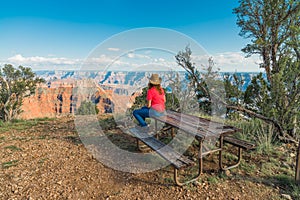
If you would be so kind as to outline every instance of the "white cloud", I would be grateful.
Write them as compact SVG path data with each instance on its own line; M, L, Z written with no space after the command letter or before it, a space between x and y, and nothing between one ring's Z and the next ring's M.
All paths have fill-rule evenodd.
M116 51L114 52L120 51L120 48L115 48L111 47L107 49L110 51Z
M179 67L176 68L176 64L175 59L171 60L159 57L157 58L150 56L142 54L138 54L133 52L131 52L119 57L115 57L111 55L105 55L103 54L97 57L90 57L84 61L82 69L95 70L99 70L99 71L103 70L120 71L118 70L127 71L147 71L160 70L165 71L170 69L174 70L178 70Z
M141 68L148 71L153 65L153 69L158 69L167 70L171 68L174 70L182 70L177 64L174 59L157 56L152 56L131 52L123 56L119 57L103 54L98 57L90 57L85 60L79 59L74 59L62 57L56 57L51 55L45 57L41 56L36 56L26 57L20 54L17 54L5 60L1 61L2 64L9 63L17 66L18 65L28 66L35 70L44 70L51 69L66 70L64 69L74 70L78 69L83 70L121 70L126 70L130 71ZM237 71L240 72L263 71L259 67L260 60L258 56L253 56L246 59L242 52L225 52L211 55L215 63L215 67L220 69L220 71L227 72ZM202 66L207 66L209 55L192 55L192 60L196 65L202 69Z
M194 56L192 58L194 62L195 62L197 66L207 66L208 64L208 58L211 56L215 64L215 67L220 69L220 71L227 72L235 72L233 71L242 72L252 72L261 71L263 70L259 68L259 62L260 64L261 60L257 55L254 55L248 58L245 58L245 55L241 52L222 52L224 53L219 53L209 56L210 55Z
M131 52L131 53L126 54L128 58L140 59L144 59L146 62L146 60L150 60L152 58L150 56L142 54L139 54Z
M129 58L134 58L135 56L136 55L132 53L128 53L127 56Z
M4 63L10 63L16 65L30 66L31 67L35 70L48 69L71 69L78 68L78 67L82 61L81 59L73 59L61 57L45 57L39 56L25 57L21 54L17 54L13 56L7 59L8 60Z
M232 71L245 72L262 71L259 67L259 63L261 63L261 59L256 55L246 58L244 54L241 52L223 52L225 53L220 53L213 56L213 59L217 67L218 67L222 70L220 71Z

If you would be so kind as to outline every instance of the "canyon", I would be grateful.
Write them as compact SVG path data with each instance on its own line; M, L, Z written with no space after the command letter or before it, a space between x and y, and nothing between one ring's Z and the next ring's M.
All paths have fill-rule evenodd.
M112 101L112 90L104 90L99 87L93 88L92 84L91 84L83 80L65 79L63 80L57 80L46 84L42 84L38 85L36 89L35 94L25 98L23 102L22 108L23 112L18 117L22 119L44 118L46 117L51 118L76 114L77 109L78 109L83 101L90 101L94 103L97 107L100 113L111 113L114 108L114 105ZM80 87L81 91L78 91Z
M129 72L121 71L117 72L107 71L45 71L37 71L35 72L37 76L42 78L47 82L37 86L35 94L24 99L22 108L23 112L18 117L22 119L28 119L49 117L50 118L69 115L74 115L83 101L92 101L97 107L100 114L105 113L120 113L125 112L133 103L136 96L140 94L142 87L147 87L148 79L152 73L159 73L162 78L163 76L163 87L168 86L172 77L178 75L185 78L185 72L182 71L174 73L166 72ZM253 77L259 73L254 71L253 73L238 73L244 80L243 90L245 90ZM220 73L220 78L221 80L225 73Z

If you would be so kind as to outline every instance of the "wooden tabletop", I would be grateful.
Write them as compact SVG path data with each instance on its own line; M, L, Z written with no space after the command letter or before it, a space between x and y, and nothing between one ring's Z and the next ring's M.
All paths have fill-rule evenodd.
M200 117L192 115L169 110L166 110L166 115L158 117L151 117L165 123L166 123L176 128L178 128L186 132L201 138L203 139L212 137L214 138L234 133L239 131L241 130L237 128L232 126L225 125L222 123L214 121Z

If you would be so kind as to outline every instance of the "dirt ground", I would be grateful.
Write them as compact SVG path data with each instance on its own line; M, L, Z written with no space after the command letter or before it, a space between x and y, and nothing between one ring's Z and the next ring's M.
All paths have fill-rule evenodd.
M214 178L221 176L217 170L204 170L203 177L198 182L181 187L175 186L172 177L173 175L170 167L152 172L144 173L128 173L114 170L106 166L91 155L80 141L71 118L61 118L56 120L41 121L35 126L19 130L14 129L0 133L0 155L2 166L0 169L0 199L24 199L28 200L43 199L138 199L203 199L234 200L238 199L242 200L267 199L285 199L280 188L272 184L268 184L268 181L260 177L252 177L238 168L233 172L226 172L226 178ZM112 133L121 134L119 130L111 130ZM133 139L128 136L128 140L135 144Z

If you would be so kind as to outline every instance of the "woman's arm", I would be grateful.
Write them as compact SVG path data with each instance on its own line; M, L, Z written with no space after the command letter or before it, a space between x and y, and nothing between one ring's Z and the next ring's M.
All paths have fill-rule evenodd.
M151 100L148 100L147 103L147 107L150 108L151 106Z

